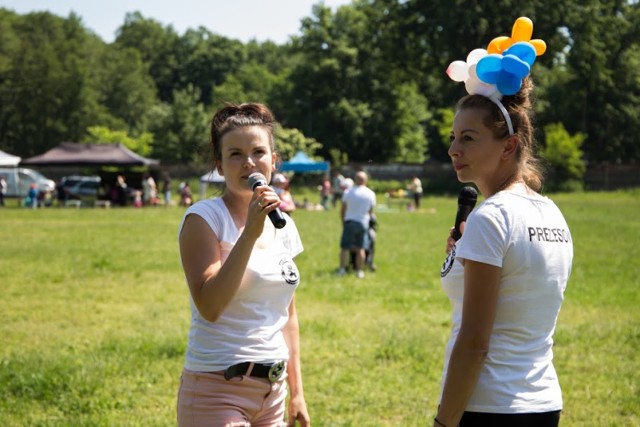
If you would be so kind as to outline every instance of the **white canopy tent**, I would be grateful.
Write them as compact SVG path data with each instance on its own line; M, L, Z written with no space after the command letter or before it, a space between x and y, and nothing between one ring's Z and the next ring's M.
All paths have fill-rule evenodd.
M225 182L224 176L221 176L216 169L214 169L207 173L206 173L200 177L199 190L200 199L206 198L207 189L209 184L212 183L217 184L221 184Z
M11 155L1 150L0 151L0 166L4 166L17 167L21 160L21 157Z

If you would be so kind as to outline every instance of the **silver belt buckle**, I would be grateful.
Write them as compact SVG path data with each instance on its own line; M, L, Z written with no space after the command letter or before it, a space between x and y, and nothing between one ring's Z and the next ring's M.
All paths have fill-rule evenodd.
M269 381L273 383L278 381L281 378L285 371L286 366L286 362L284 361L280 361L275 363L270 367L268 374L268 377Z

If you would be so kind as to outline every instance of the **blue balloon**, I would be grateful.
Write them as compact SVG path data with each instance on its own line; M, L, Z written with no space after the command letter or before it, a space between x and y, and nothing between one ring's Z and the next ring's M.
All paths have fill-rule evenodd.
M536 51L532 44L528 42L518 42L509 47L502 55L498 54L491 54L484 57L477 63L476 72L478 79L485 83L491 84L495 84L502 95L512 95L518 92L522 84L522 80L529 74L531 67L535 61L536 57Z
M527 42L518 42L509 47L506 51L503 52L503 55L513 55L532 66L536 59L536 53L535 49L533 45Z
M530 65L526 62L519 58L513 55L509 54L505 55L501 63L502 69L508 73L513 74L521 78L526 76L530 71Z
M522 83L522 79L515 75L504 71L499 74L497 81L497 87L500 92L504 95L512 95L518 92L520 88Z
M497 76L502 69L501 60L502 62L502 55L496 54L491 54L484 57L477 63L476 68L476 74L479 80L489 84L495 84L497 80Z

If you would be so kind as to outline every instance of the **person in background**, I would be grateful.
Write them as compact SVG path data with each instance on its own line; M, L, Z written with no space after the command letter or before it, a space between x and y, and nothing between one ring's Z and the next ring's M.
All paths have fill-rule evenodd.
M25 206L28 207L35 209L38 207L38 195L39 193L35 183L31 183L29 188L26 199L25 200Z
M351 178L344 178L342 186L342 191L343 197L354 185L354 180Z
M290 215L296 210L296 206L292 195L290 191L290 183L286 176L280 173L276 173L273 177L271 182L274 190L280 199L280 210Z
M337 169L334 173L332 184L333 197L332 204L334 208L337 206L337 202L342 200L344 189L344 182L345 178Z
M414 204L415 209L417 210L420 208L420 204L423 193L423 190L421 180L417 176L413 176L410 182L409 187L409 191L411 192Z
M169 175L165 175L164 180L163 178L162 190L164 201L164 205L167 206L171 206L171 179Z
M8 186L6 181L4 177L0 175L0 206L5 206L4 198L7 191Z
M533 85L529 77L525 77L519 91L499 99L473 93L462 98L457 105L448 152L459 182L475 184L485 200L472 211L462 229L462 237L455 242L452 228L447 244L448 256L441 269L442 285L453 306L451 334L446 349L440 403L432 426L527 426L554 427L558 425L563 402L559 382L553 363L553 335L572 266L573 250L571 234L562 213L550 199L539 194L542 177L534 151L533 130L531 118L533 111L530 98Z
M354 186L346 191L343 196L341 211L343 226L340 244L341 249L340 254L340 265L338 271L339 276L346 274L346 268L349 262L350 252L355 250L356 277L360 278L364 278L365 249L368 247L368 233L370 218L376 203L376 196L374 192L366 186L368 178L366 172L360 171L355 174Z
M143 201L143 205L146 206L154 205L158 203L157 192L157 185L154 179L149 173L144 175L142 182L143 189L142 193Z
M182 183L180 193L181 191L181 203L180 201L181 206L184 206L188 207L192 205L193 201L192 194L189 183L185 182Z
M320 191L320 195L321 205L325 211L329 210L329 206L331 202L332 190L332 186L331 181L327 175L324 175L319 189Z
M143 191L137 189L133 191L133 206L136 208L141 208L144 206L143 197Z
M115 202L120 206L126 206L128 198L128 186L123 175L118 175L116 181L116 185L115 183L114 190Z
M178 394L177 415L179 426L283 426L286 411L289 425L311 426L304 396L300 360L299 327L294 295L300 281L300 275L293 258L303 250L298 231L293 220L288 217L284 228L276 229L266 215L280 206L280 199L274 190L266 185L249 186L248 177L257 171L269 182L276 165L274 134L275 118L264 104L250 103L238 105L229 104L217 111L212 119L210 138L215 168L225 179L226 186L221 197L202 200L188 208L179 229L180 256L191 299L191 323L184 366ZM287 384L290 392L287 410Z
M56 191L57 205L60 206L65 206L68 198L68 195L66 190L63 184L62 180L60 180L56 182Z

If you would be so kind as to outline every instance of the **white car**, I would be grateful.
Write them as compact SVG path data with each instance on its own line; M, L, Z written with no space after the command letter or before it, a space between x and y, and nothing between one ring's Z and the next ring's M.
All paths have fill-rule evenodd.
M12 198L22 198L27 197L31 184L35 184L39 192L53 192L56 187L54 181L45 177L41 174L33 169L14 167L0 167L0 175L3 176L7 184L7 192L5 193L5 197Z

